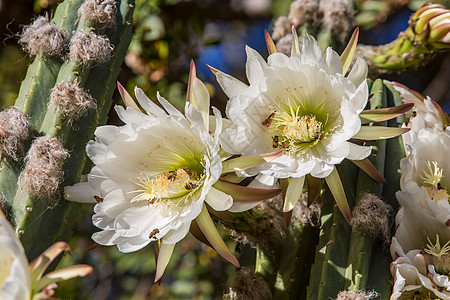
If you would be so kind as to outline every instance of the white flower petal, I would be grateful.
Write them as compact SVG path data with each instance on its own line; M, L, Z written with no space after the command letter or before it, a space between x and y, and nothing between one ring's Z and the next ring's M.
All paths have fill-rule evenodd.
M368 73L368 68L367 64L363 58L358 57L356 61L348 75L347 78L353 82L356 87L360 86L361 83L366 80Z
M13 228L2 214L0 212L0 263L2 272L9 274L0 285L0 299L8 299L17 300L30 299L31 293L31 284L27 258L24 250L20 242L16 236Z
M170 103L170 102L163 97L161 96L159 92L157 92L157 98L160 103L164 108L167 112L169 114L173 116L180 117L178 118L184 119L184 117L180 111L171 104Z
M217 71L215 74L218 82L222 89L229 98L233 97L240 94L244 93L248 86L242 82L227 74L220 71Z
M223 211L228 209L232 206L233 202L233 200L231 196L221 191L216 189L212 186L209 192L206 196L205 200L214 210L219 211Z
M195 78L193 84L193 91L194 97L197 107L197 108L201 114L204 124L206 131L209 131L209 118L210 100L210 96L206 87L198 78Z
M174 244L176 243L185 237L189 231L191 222L185 222L177 229L172 230L167 233L162 240L163 245L164 244Z
M96 203L94 196L98 196L97 193L88 182L82 182L84 183L80 183L73 185L75 186L66 186L64 189L64 198L69 201L83 203Z
M250 84L255 84L262 80L264 75L264 72L267 66L267 64L258 52L251 48L247 46L245 48L247 54L246 73L248 79Z
M323 54L322 50L319 45L317 41L311 36L307 34L305 34L302 41L302 50L301 52L302 58L306 58L316 64L320 64Z
M353 143L349 142L347 142L349 145L349 150L350 150L348 155L346 158L350 160L361 160L369 156L371 152L372 148L371 146L363 146L357 145Z
M141 106L148 114L152 114L156 116L157 117L164 117L167 115L166 112L157 105L150 99L148 98L144 92L140 88L136 87L135 90L135 94L138 101Z

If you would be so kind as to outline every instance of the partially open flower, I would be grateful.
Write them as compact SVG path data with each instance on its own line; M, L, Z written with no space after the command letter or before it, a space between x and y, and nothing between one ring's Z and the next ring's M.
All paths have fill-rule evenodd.
M442 299L450 299L450 246L450 206L449 202L450 178L450 165L448 161L450 138L449 130L436 125L432 120L439 122L445 122L436 113L442 110L428 99L428 104L418 101L409 125L414 129L404 135L405 146L409 154L400 164L402 175L400 183L401 191L396 192L396 196L401 207L396 217L397 229L391 247L391 253L395 261L392 267L392 272L395 280L394 289L395 300L408 291L416 290L420 292L431 293Z
M429 255L420 250L412 250L405 253L397 240L393 238L391 249L392 254L397 258L391 265L391 272L394 278L394 285L392 294L390 299L394 300L403 297L402 299L411 299L412 295L418 297L422 296L435 297L439 297L439 299L450 299L450 283L448 273L444 274L438 272Z
M269 36L268 47L271 53L267 62L255 51L247 47L247 61L246 68L249 86L226 74L214 69L219 84L230 99L227 105L226 113L232 124L224 130L221 141L223 149L234 154L251 155L276 150L282 151L283 155L270 162L241 173L248 176L260 173L277 178L291 178L287 189L284 207L285 212L292 210L302 193L305 176L309 174L314 178L325 178L341 210L348 221L351 215L335 165L339 164L344 158L357 161L363 160L371 153L371 148L353 143L349 139L370 140L382 139L398 135L406 130L374 126L362 126L361 118L368 99L367 72L367 64L359 57L351 70L347 75L354 51L358 34L355 32L349 45L341 57L329 47L324 54L315 39L307 34L303 38L301 52L298 45L296 32L293 28L293 45L290 57L277 52Z
M116 245L121 252L130 252L139 250L151 242L161 242L157 265L156 281L160 279L171 256L175 244L186 236L189 230L196 230L196 234L212 245L220 254L235 265L239 266L238 261L224 243L212 222L206 204L214 211L224 211L230 208L234 199L229 195L234 188L244 188L219 180L222 172L230 172L244 165L233 159L222 165L222 159L219 155L218 140L222 127L220 111L213 109L216 118L214 136L209 132L209 95L204 84L192 73L184 115L158 94L157 97L164 110L147 98L141 89L135 88L137 100L146 113L141 112L138 106L127 92L119 84L119 89L128 108L116 107L116 111L125 125L120 127L114 126L98 127L95 133L96 139L87 144L87 155L96 164L88 176L88 181L65 189L65 199L81 202L97 202L94 209L93 224L103 230L92 235L93 240L102 245ZM259 156L244 160L252 165L266 161Z
M60 254L65 251L71 251L66 243L62 242L56 243L48 249L41 255L28 265L27 257L23 248L16 236L14 230L0 211L0 250L0 299L5 300L35 300L48 299L54 294L54 290L57 286L57 282L80 276L84 276L92 273L92 267L85 265L77 265L50 272L44 275L45 271L54 260Z

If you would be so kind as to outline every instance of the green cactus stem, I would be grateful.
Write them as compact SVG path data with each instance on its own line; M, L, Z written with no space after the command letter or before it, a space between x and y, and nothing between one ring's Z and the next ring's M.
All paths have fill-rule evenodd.
M58 57L52 57L42 54L38 54L35 58L33 62L29 67L25 78L21 85L18 97L15 104L19 109L25 113L30 115L31 122L36 129L39 129L41 123L46 111L51 90L55 84L58 73L63 61ZM66 31L70 38L76 27L77 16L77 12L83 1L84 0L66 0L57 7L52 22Z
M379 46L359 45L357 48L357 55L363 57L369 66L370 74L375 75L394 72L401 72L413 67L417 68L426 64L434 57L437 52L438 51L423 44L416 44L414 40L404 33L400 33L396 40L388 44Z
M61 59L57 57L51 57L41 53L36 56L33 62L29 67L25 78L21 85L15 104L21 111L29 115L31 124L35 129L39 129L47 108L50 93L56 81L57 75L62 63ZM0 189L4 200L11 205L17 189L17 183L20 171L23 166L22 162L16 162L6 159L2 159L0 166L1 171L0 176ZM70 35L73 30L76 26L76 13L83 0L66 0L57 7L52 21L58 26L66 31Z
M107 63L90 68L77 62L71 61L65 62L60 70L57 81L65 80L70 81L78 77L80 83L90 82L89 92L97 101L97 111L90 111L81 119L70 122L54 108L49 106L40 129L42 133L58 138L66 148L71 150L71 156L64 166L65 181L63 185L75 184L79 179L86 160L84 145L93 137L93 133L98 124L99 117L105 114L104 110L108 112L112 102L111 97L114 90L116 78L125 55L131 38L131 32L132 16L134 8L134 1L128 1L121 1L118 7L116 27L107 30L107 36L115 47L114 55ZM50 209L49 204L51 199L39 199L20 188L13 202L13 207L17 214L15 218L16 230L19 234L27 254L31 260L56 240L67 240L70 235L70 230L66 230L68 224L72 223L76 214L76 205L70 204L64 200L60 200L56 206ZM79 24L78 29L88 26ZM105 31L105 27L98 30ZM18 212L27 212L22 214Z
M398 35L397 39L388 44L379 46L370 46L360 45L358 48L358 54L367 60L371 73L376 74L391 72L399 72L404 71L410 68L416 68L426 64L439 52L450 50L450 30L447 24L450 14L450 10L440 4L426 3L410 17L409 23L409 27Z
M294 219L287 230L286 244L280 257L280 262L275 285L274 296L275 299L306 299L306 289L309 279L311 266L313 262L314 254L315 250L314 246L318 243L319 228L304 224Z
M384 185L382 193L383 198L392 208L395 214L398 208L398 203L394 194L400 189L399 185L401 176L399 163L401 159L405 157L404 147L401 136L386 141L386 155L389 159L385 160L384 176L388 184ZM388 247L382 247L382 251L374 251L372 257L367 287L369 289L373 289L380 293L382 300L388 300L392 289L391 282L391 275L389 266L392 261ZM391 84L386 84L388 105L391 106L403 104L401 95L395 90ZM400 126L404 121L404 116L400 116L387 122L389 126ZM394 221L394 214L389 218L392 225ZM393 224L390 229L393 230Z
M369 270L371 259L372 250L374 243L374 239L352 229L346 272L345 273L346 280L345 285L345 289L352 290L365 290L369 274ZM360 171L358 175L356 193L358 200L366 193L373 194L380 197L383 189L383 185L374 181L365 173ZM386 145L386 140L379 140L372 144L372 153L369 158L370 160L382 176L384 173ZM381 79L377 79L373 84L370 93L374 95L370 101L370 108L374 109L383 107L387 107L387 96L386 89ZM381 126L387 126L387 121L375 124Z

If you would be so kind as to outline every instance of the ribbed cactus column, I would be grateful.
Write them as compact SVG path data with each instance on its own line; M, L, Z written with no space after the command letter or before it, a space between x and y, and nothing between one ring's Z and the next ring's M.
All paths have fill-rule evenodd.
M354 216L354 222L351 234L350 248L348 254L347 266L345 275L346 279L345 285L345 289L354 290L361 290L365 289L367 284L371 259L372 249L374 245L376 236L366 228L368 224L362 223L367 220L361 220L362 216ZM368 198L367 194L379 197L381 197L383 185L375 181L362 171L358 173L356 193L357 201L356 206L364 205L363 201ZM387 106L387 92L382 80L378 79L373 84L371 90L372 97L370 101L370 108L375 109ZM386 140L382 140L372 143L372 154L369 158L382 176L384 173L386 144ZM373 211L377 209L376 204L373 200L371 204L373 207ZM387 122L385 121L376 125L385 126ZM368 211L365 211L367 218L371 217Z
M71 1L65 1L58 6L51 22L48 22L47 17L39 17L32 25L25 27L21 42L25 49L36 55L34 61L29 67L25 78L20 87L19 94L15 104L16 107L29 116L31 125L34 131L38 131L44 117L50 96L51 90L55 84L60 67L63 62L62 57L67 49L68 43L73 31L76 27L77 12L83 0L73 0ZM0 166L2 171L0 174L0 188L3 198L7 205L11 205L13 199L15 195L19 173L23 167L22 156L16 161L8 157L3 157ZM64 41L52 44L52 47L35 43L33 39L37 35L42 35L44 29L50 41L64 37Z
M361 170L352 170L351 165L341 164L339 170L351 208L355 200L352 219L352 228L348 226L339 211L331 205L328 199L329 191L325 190L322 197L322 224L308 288L306 299L324 299L336 298L339 292L350 290L355 294L373 291L384 299L389 299L391 287L389 280L391 275L389 271L390 257L387 245L389 242L392 223L392 208L396 209L394 193L398 190L399 175L398 168L393 162L398 162L404 155L400 138L395 138L388 140L381 140L369 144L373 147L370 160L379 172L387 178L387 184L381 184L376 182ZM374 94L369 103L371 109L375 109L402 104L399 94L390 86L385 84L379 79L373 83L369 82L370 93ZM389 120L389 125L393 127L399 126L401 119ZM384 121L375 125L387 125Z
M31 95L38 94L40 97L30 97L30 93L21 92L29 95L18 99L18 103L30 116L35 130L40 137L33 142L24 169L19 179L17 192L3 191L14 197L11 202L13 221L29 258L34 258L56 240L67 239L74 216L72 209L65 217L69 204L61 198L61 186L77 183L86 161L84 146L91 139L100 119L105 123L105 117L111 106L111 99L119 69L131 39L132 19L135 1L93 0L82 1L68 0L59 5L55 17L60 15L65 22L71 21L70 33L75 27L70 44L70 52L65 61L59 65L56 72L52 72L52 84L47 79L41 87L40 81L34 81L33 70L29 70L30 78L24 81L21 90L25 91L33 88ZM41 169L32 169L39 164L43 165ZM32 176L37 176L35 181ZM47 71L43 71L47 77Z

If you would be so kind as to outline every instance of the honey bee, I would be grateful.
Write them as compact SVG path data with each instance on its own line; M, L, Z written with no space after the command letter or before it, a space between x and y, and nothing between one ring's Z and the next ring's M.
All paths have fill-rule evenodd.
M189 182L185 184L185 188L188 190L191 190L196 188L196 184L192 183L193 182Z
M95 194L94 198L97 203L99 203L103 202L104 199L100 196L96 196Z
M314 137L315 139L320 141L321 140L322 140L324 136L322 132L317 132Z
M271 113L261 124L264 126L269 127L271 124L272 120L275 115L275 112Z
M155 235L159 233L159 229L153 229L149 235L149 239L155 238L156 240Z
M278 148L280 145L279 138L278 136L274 136L273 138L273 142L272 147L274 148Z
M168 176L167 179L173 181L176 179L176 174L178 174L174 171L170 171Z
M187 168L183 168L183 169L188 175L188 176L192 177L191 176L195 175L193 171Z

